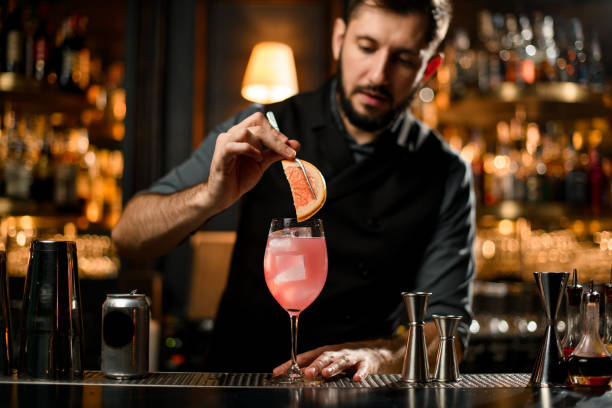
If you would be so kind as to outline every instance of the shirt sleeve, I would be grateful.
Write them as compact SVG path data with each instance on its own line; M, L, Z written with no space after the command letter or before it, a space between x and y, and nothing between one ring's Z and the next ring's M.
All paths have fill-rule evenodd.
M258 104L254 104L238 114L234 117L224 122L208 133L204 140L197 149L193 151L189 158L155 182L147 189L138 193L153 193L166 195L181 191L203 182L208 179L210 167L216 142L218 135L228 130L255 112L263 110L263 106Z
M445 188L445 194L441 205L438 223L431 240L424 254L423 260L418 270L416 280L416 290L431 293L428 303L426 319L431 321L434 314L449 314L463 316L457 330L465 351L469 337L469 328L472 318L471 302L472 296L472 283L475 272L475 265L473 253L473 246L475 234L475 198L472 185L472 173L468 164L457 155L450 166Z

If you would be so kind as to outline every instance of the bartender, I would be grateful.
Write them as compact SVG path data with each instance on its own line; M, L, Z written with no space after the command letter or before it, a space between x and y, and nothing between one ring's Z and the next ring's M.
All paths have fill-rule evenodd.
M240 199L240 216L229 276L216 318L215 331L206 368L211 371L264 372L282 373L289 367L287 315L270 294L264 281L263 260L270 219L294 216L290 191L279 160L299 157L318 166L327 181L328 198L318 215L325 227L329 264L327 281L319 297L301 314L298 362L307 376L331 377L341 372L350 373L357 382L370 373L400 373L407 334L401 330L407 319L401 295L405 291L431 291L425 328L429 358L433 361L438 342L438 333L430 317L434 314L461 315L459 356L467 345L474 266L472 250L475 228L471 172L467 164L436 133L410 115L409 106L421 84L435 72L443 59L437 48L447 33L452 11L448 0L348 0L343 18L335 21L332 39L333 54L338 63L337 73L319 89L268 106L254 105L216 128L183 163L129 201L111 236L121 256L156 257L168 252L213 217ZM262 112L274 112L282 133L271 128Z

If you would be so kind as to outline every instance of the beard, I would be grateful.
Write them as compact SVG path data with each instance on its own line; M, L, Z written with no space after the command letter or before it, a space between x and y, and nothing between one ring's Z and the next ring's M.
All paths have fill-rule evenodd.
M393 96L389 90L383 85L359 85L354 87L350 93L351 96L362 91L371 91L385 96L389 101L392 107L389 111L373 116L359 113L354 107L351 101L348 93L343 84L342 52L340 52L340 57L338 60L338 67L337 74L339 87L337 89L340 101L340 106L348 121L354 126L362 130L372 132L384 129L392 124L400 114L404 112L412 102L418 88L416 83L411 92L406 99L402 101L393 108Z

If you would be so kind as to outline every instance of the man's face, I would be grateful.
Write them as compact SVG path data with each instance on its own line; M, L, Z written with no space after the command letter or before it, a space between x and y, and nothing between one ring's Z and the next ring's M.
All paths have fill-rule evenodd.
M384 128L402 111L410 104L415 91L422 79L427 63L432 55L425 38L428 22L426 16L417 13L402 15L367 5L359 7L347 26L339 19L334 27L333 46L334 56L338 61L341 106L344 113L353 126L368 131L374 131Z

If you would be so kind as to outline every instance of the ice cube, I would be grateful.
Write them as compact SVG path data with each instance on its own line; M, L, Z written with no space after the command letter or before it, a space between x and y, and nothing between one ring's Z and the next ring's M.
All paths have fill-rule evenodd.
M309 227L296 227L291 229L291 234L293 237L297 237L308 238L312 237L311 228Z
M291 239L289 238L271 238L268 244L269 247L272 248L278 249L287 250L291 249Z
M295 255L283 254L275 256L276 268L281 271L274 279L275 283L289 282L303 280L305 279L305 274L304 255Z

